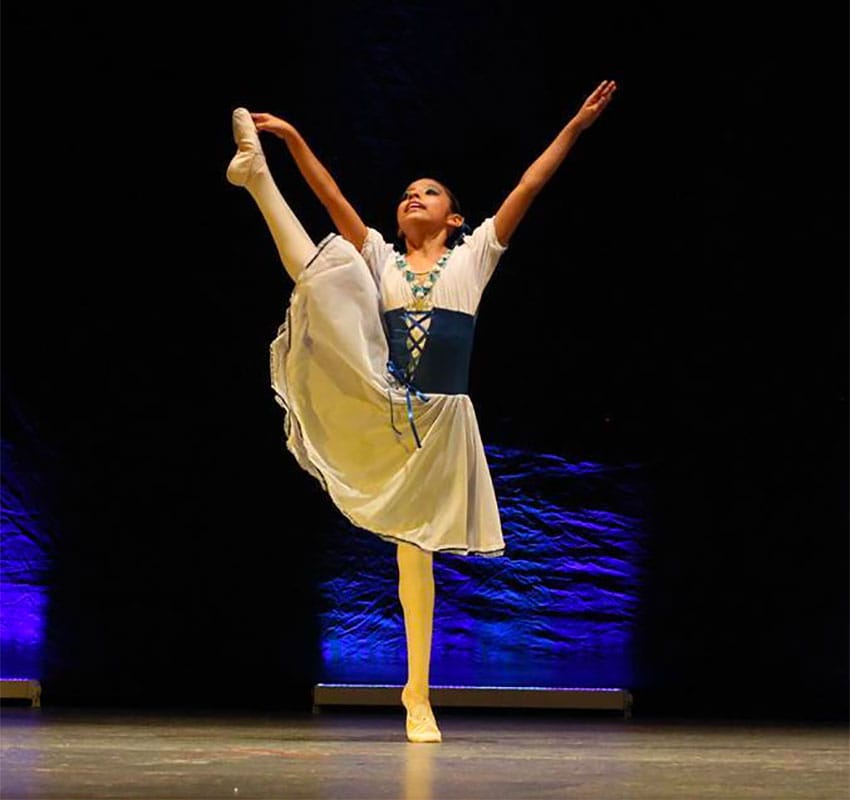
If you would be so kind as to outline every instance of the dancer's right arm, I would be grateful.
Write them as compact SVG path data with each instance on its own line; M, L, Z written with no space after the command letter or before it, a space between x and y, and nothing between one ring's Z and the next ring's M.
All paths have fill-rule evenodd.
M361 251L367 235L367 228L356 211L344 196L332 176L313 153L303 138L291 124L268 113L252 113L251 116L258 131L269 131L285 142L302 175L314 193L330 215L339 233Z

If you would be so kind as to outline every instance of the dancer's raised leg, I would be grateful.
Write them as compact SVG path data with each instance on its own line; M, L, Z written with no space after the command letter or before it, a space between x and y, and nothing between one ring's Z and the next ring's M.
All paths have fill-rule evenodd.
M249 112L243 108L236 108L232 116L233 135L237 145L237 152L231 161L226 172L227 179L235 185L247 188L261 211L271 232L283 265L292 279L296 280L304 265L315 252L316 247L280 193L269 171L256 129Z
M407 711L406 727L408 739L412 742L441 742L441 735L432 712L429 699L429 677L435 591L433 573L433 554L422 550L411 544L402 543L397 546L397 560L399 572L399 594L404 616L408 663L408 679L402 693L402 702Z

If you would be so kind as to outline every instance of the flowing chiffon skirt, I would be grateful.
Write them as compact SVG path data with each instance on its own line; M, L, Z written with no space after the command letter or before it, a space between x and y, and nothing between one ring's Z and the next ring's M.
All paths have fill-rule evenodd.
M406 390L387 373L388 350L377 287L361 254L343 237L333 234L325 238L297 280L284 321L271 345L271 381L277 400L283 408L286 444L302 468L319 480L341 512L357 526L392 541L405 541L428 551L497 556L505 551L498 508L471 398L465 394L427 394L427 401L412 397L413 421L423 446L417 446L408 416Z

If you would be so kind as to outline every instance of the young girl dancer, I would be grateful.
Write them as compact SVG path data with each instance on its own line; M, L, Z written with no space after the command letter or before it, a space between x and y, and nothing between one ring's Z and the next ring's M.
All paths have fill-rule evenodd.
M442 740L429 701L429 674L434 605L433 552L501 556L504 546L496 500L467 386L475 318L483 290L524 214L582 133L596 121L617 89L615 81L603 81L522 177L497 210L473 230L466 225L456 198L442 182L422 176L405 187L396 209L400 251L364 223L293 125L275 116L236 108L232 121L237 150L226 171L229 182L247 188L265 218L286 271L295 283L286 317L271 348L272 385L284 410L287 445L301 466L320 481L342 513L355 524L396 544L401 602L407 642L408 678L400 698L407 712L406 733L411 742L438 742ZM328 212L338 232L314 244L281 195L268 170L257 131L268 131L283 140L307 183Z

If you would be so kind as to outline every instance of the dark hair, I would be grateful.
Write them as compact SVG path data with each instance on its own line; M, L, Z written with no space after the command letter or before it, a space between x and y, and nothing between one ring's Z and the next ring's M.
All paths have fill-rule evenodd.
M453 230L446 239L446 246L451 249L458 245L462 242L463 237L472 233L472 228L464 221L458 228ZM450 213L460 214L463 217L460 204L456 196L449 187L440 181L440 184L446 192L450 202ZM406 241L403 232L399 229L396 236L395 245L397 250L403 254L406 250Z

